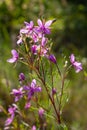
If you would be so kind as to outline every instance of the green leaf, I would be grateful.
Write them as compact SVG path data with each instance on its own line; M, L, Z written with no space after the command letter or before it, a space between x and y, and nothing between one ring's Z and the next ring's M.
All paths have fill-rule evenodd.
M67 126L64 124L62 124L58 126L58 130L68 130Z

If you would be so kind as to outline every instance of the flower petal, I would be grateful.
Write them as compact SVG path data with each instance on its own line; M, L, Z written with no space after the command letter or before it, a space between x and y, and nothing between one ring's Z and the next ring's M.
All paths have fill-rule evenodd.
M50 20L45 23L45 27L47 27L51 26L51 25L53 21L54 20Z
M37 22L40 27L44 25L43 24L41 20L39 19L38 18Z
M35 88L36 84L36 80L34 78L31 83L31 87L34 88Z
M12 59L8 59L7 62L12 63L16 62L17 60L17 58L10 58Z
M71 63L75 62L75 58L74 54L71 54L70 57L70 61Z
M13 57L17 57L18 59L18 54L16 50L14 48L11 52L13 56Z

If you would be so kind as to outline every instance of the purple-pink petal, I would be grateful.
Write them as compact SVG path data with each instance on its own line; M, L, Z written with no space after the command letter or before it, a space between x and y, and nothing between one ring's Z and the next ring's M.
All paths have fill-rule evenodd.
M17 42L17 45L19 45L23 43L22 38L20 37Z
M45 112L43 108L39 108L39 111L38 112L40 117L42 117L44 113Z
M80 72L83 68L82 69L82 64L79 62L75 61L75 57L74 54L71 54L70 57L70 61L72 65L75 69L76 73Z
M34 88L36 87L36 80L34 78L31 83L31 87Z
M25 29L21 29L20 32L22 34L27 34L29 32L28 29L24 28Z
M7 120L5 122L5 126L9 126L12 122L14 118L13 117L12 115L11 117L7 118Z
M17 108L16 104L12 104L14 105L8 108L8 112L12 115L14 115L15 112Z
M25 109L29 109L31 105L30 101L29 103L28 101L25 105Z
M18 89L13 89L11 95L12 93L15 97L15 102L16 102L23 97L24 91L23 93L23 88L21 86L21 88L17 90Z
M50 25L51 27L51 25L53 21L54 20L50 20L45 23L45 27L48 28Z
M42 88L41 90L41 86L40 88L39 86L35 88L34 91L37 92L41 92Z
M36 130L36 126L34 125L33 125L31 130Z
M13 49L11 52L12 54L12 58L8 59L7 62L12 63L16 62L18 59L19 55L16 50Z
M24 23L27 29L31 29L35 26L34 25L33 21L29 21L31 22L29 23L25 21Z
M31 49L32 53L36 55L37 53L37 45L32 45Z
M76 71L76 73L80 72L82 69L82 64L78 62L74 62L73 65L75 67Z
M18 58L18 54L16 50L13 49L11 52L13 56L14 57Z
M43 24L41 20L39 19L38 18L37 22L40 27L44 25Z
M70 57L70 61L72 64L75 60L75 58L74 54L71 54Z
M41 45L44 46L45 46L47 42L47 38L43 37L42 38Z
M12 63L16 62L18 60L15 58L10 58L12 59L8 59L7 62Z

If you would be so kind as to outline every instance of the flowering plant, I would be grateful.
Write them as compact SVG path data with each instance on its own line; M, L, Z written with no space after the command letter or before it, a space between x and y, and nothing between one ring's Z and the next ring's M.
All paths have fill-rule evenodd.
M64 130L68 130L68 129L64 123L62 117L62 113L64 105L66 101L64 101L65 97L64 95L66 94L64 85L66 78L67 75L70 68L74 66L76 73L80 72L82 69L82 64L76 61L75 58L74 54L71 54L69 60L70 58L69 66L68 64L64 66L64 70L63 73L60 69L59 65L55 56L51 51L52 43L51 45L51 40L49 40L47 36L51 33L51 25L56 21L54 20L50 20L46 22L43 20L38 19L37 22L37 26L34 25L33 21L30 21L30 23L26 22L24 22L24 26L21 30L20 28L20 33L18 37L17 46L18 44L18 49L17 51L13 49L11 52L12 54L12 58L8 59L7 62L11 63L15 63L20 62L27 66L29 79L28 80L26 76L22 71L19 75L19 80L20 86L18 89L14 89L11 91L11 95L13 95L14 99L14 103L8 108L8 112L9 116L5 122L5 129L12 129L10 128L17 129L22 129L26 127L26 129L36 130L55 129ZM58 82L57 83L56 85L55 81L55 77ZM31 118L31 113L35 116ZM50 123L48 119L52 120L54 120ZM42 98L43 94L45 96L43 100ZM54 127L54 123L56 124ZM44 101L44 106L43 104Z

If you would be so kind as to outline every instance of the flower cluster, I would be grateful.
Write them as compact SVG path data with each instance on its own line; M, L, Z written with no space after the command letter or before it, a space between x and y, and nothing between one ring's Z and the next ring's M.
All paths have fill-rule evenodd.
M20 28L20 33L19 38L17 42L17 45L26 44L27 44L26 41L27 37L29 40L29 52L30 52L34 55L38 55L38 57L42 57L41 56L45 57L49 60L54 63L56 63L56 59L54 55L52 54L50 54L50 44L48 39L46 35L50 34L51 33L51 29L50 27L54 21L55 20L50 20L46 22L43 20L42 22L39 18L37 21L38 26L34 26L34 25L33 21L30 21L30 23L26 22L24 22L25 26L21 29ZM12 58L7 60L8 62L13 63L17 61L19 57L19 55L17 51L16 50L12 50L11 52L12 54Z
M8 126L12 123L15 116L15 113L17 109L17 106L14 104L8 108L8 111L10 115L9 119L8 117L7 120L5 122L5 126Z
M41 92L41 87L39 86L37 86L36 81L34 78L31 83L29 83L26 85L24 85L18 89L13 89L11 93L14 97L14 102L16 103L23 98L27 97L26 98L25 105L24 109L26 109L30 108L31 104L30 102L35 93L40 92ZM6 126L8 126L12 123L15 116L15 114L17 107L18 106L15 105L11 106L8 110L8 111L11 116L6 120L5 125ZM25 79L25 75L22 73L20 73L19 75L19 79L21 80L22 83Z
M60 125L61 121L61 109L64 87L64 83L66 72L65 70L63 75L61 72L57 63L56 56L55 58L54 54L51 54L51 46L50 41L47 37L51 32L51 27L50 27L54 21L55 20L50 20L46 22L43 20L38 19L37 22L37 26L34 25L33 21L30 21L30 23L26 22L24 22L24 27L20 29L20 31L18 39L17 44L19 48L18 51L14 50L14 48L11 52L12 54L12 58L8 59L7 62L12 63L14 63L18 61L18 60L28 66L28 68L32 68L30 70L31 75L33 75L33 71L34 73L37 78L39 82L40 80L41 86L44 86L45 90L46 90L47 94L52 106L54 109L56 115L55 118L58 122ZM11 95L13 95L15 104L19 103L22 98L24 102L24 110L30 109L32 105L32 101L35 100L35 102L38 98L37 95L35 99L35 94L36 94L42 91L42 87L39 86L37 85L36 80L33 76L32 77L32 81L30 82L27 81L25 75L22 73L20 73L19 76L20 87L18 89L14 89L11 91ZM61 78L62 88L61 86L60 94L58 94L58 92L54 84L53 71L52 65L49 62L53 62L55 67L56 65L56 69ZM74 54L71 54L70 57L70 65L69 67L65 66L67 71L68 70L69 70L72 65L75 69L76 73L80 72L82 69L82 65L81 63L76 61L75 58ZM5 124L5 126L9 126L13 122L15 115L16 112L18 108L17 106L13 104L8 110L8 112L10 116L6 121ZM41 125L41 130L43 125L44 127L45 120L43 121L45 113L45 111L42 106L38 106L38 102L37 104L38 108L38 113ZM43 57L44 57L48 60L47 64L49 65L48 67L50 71L50 76L49 76L45 66L45 61L43 64ZM51 79L51 82L49 81L52 86L50 86L47 82L46 78ZM36 126L34 124L31 128L31 130L36 130ZM59 102L59 106L57 106L56 103L57 100ZM56 96L59 95L58 97ZM58 108L58 107L59 107L59 111Z

